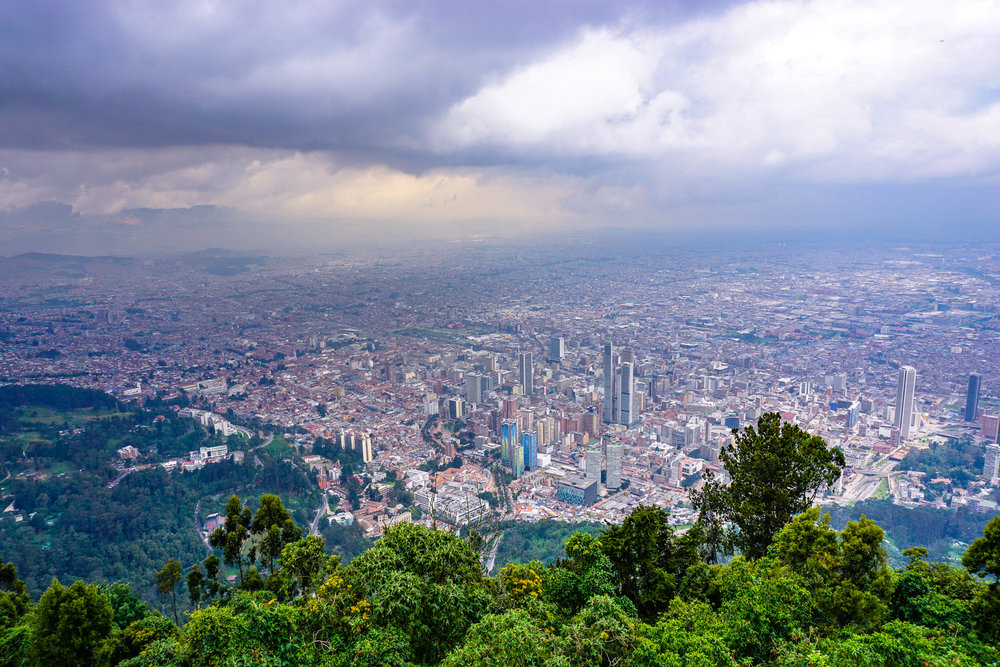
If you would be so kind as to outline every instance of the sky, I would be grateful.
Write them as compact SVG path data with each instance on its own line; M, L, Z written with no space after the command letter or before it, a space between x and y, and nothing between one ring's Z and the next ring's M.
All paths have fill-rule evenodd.
M0 256L29 250L94 254L222 247L245 248L337 247L357 242L502 238L588 234L598 230L773 234L842 229L897 236L1000 230L1000 0L769 0L753 2L655 2L412 0L393 2L334 0L270 2L33 1L0 3Z

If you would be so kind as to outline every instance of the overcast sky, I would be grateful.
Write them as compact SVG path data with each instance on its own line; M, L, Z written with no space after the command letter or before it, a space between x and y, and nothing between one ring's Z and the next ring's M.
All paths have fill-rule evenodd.
M29 249L90 252L195 245L229 235L235 246L269 245L275 238L442 238L511 235L617 227L675 230L866 228L904 235L909 230L954 230L964 225L1000 229L1000 0L775 0L760 2L417 1L188 2L31 0L0 3L0 255Z

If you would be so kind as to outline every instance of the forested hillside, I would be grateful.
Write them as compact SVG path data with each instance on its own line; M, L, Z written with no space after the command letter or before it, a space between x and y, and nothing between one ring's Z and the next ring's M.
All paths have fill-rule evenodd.
M151 404L143 409L122 406L105 393L57 385L0 386L0 491L6 511L0 517L0 556L16 564L29 593L37 599L55 576L63 580L83 579L93 583L118 581L131 583L136 594L149 603L156 599L151 583L156 572L171 556L188 566L204 558L207 551L196 530L195 509L200 500L205 505L202 520L216 502L221 506L233 491L276 492L308 508L297 516L304 524L319 505L318 492L300 468L265 448L258 451L259 466L225 460L188 472L166 470L157 463L209 445L229 444L231 449L253 448L261 441L213 435L194 420L179 417L169 406ZM115 450L127 446L137 448L141 464L122 477L124 468L111 466L119 458Z
M232 586L218 578L220 560L214 556L184 577L178 562L170 560L157 576L157 590L171 605L187 597L196 609L177 617L151 612L124 587L53 583L37 603L31 604L12 564L0 568L0 664L9 665L410 665L536 665L849 666L998 665L1000 633L1000 517L993 520L964 556L965 569L926 561L923 549L907 550L908 564L898 570L887 567L881 529L865 517L836 532L815 508L795 517L777 535L764 556L751 561L739 555L727 565L708 565L699 526L679 536L667 524L667 514L659 508L640 507L620 526L609 526L597 536L579 533L570 537L558 562L506 565L492 578L481 571L479 554L457 535L409 524L398 525L346 567L324 552L321 538L303 537L275 496L264 496L254 514L233 497L228 508L232 524L212 535L225 560L243 573Z

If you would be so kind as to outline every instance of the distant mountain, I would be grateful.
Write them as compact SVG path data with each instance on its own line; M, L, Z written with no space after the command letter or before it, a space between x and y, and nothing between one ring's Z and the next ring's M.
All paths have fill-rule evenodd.
M10 263L53 264L78 263L109 262L126 263L134 261L133 257L113 256L90 256L34 252L27 252L5 258L0 256L0 260Z

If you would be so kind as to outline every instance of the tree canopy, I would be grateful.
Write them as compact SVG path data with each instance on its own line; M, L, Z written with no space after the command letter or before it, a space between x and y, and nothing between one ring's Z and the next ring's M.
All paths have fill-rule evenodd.
M794 424L783 422L778 413L766 413L759 418L756 428L751 425L735 433L733 445L721 449L719 458L731 481L727 487L708 470L702 491L693 494L694 505L700 512L704 524L728 523L733 529L727 534L729 540L720 547L735 546L746 558L754 559L762 557L775 536L793 516L808 509L821 489L836 482L845 463L843 453L838 449L830 449L820 436L810 435Z

